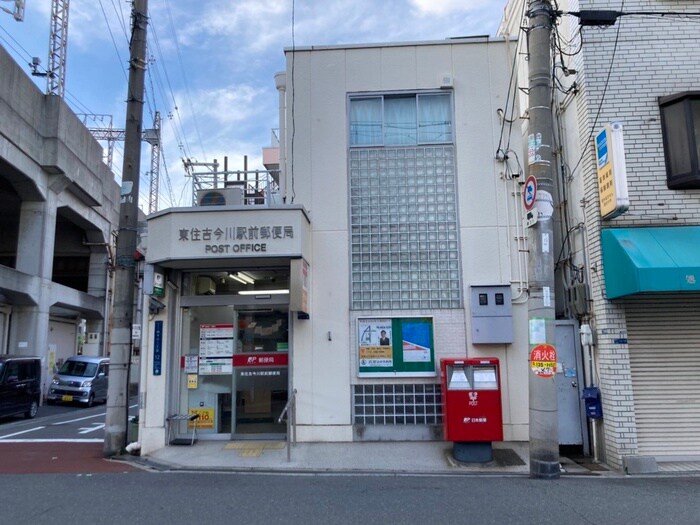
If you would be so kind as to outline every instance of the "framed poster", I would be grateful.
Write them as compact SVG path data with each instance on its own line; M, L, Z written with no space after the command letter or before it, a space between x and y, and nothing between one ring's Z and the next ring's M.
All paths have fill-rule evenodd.
M408 317L404 318L358 318L358 377L432 377L436 376L433 337L433 317Z

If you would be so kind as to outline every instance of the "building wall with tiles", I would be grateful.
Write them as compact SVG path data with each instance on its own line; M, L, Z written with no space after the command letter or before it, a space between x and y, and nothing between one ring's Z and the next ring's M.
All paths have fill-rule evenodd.
M527 440L527 314L523 255L515 239L522 238L518 182L507 177L504 165L495 159L503 123L497 111L505 107L510 66L506 56L506 43L482 38L411 44L300 48L287 52L287 117L294 129L294 139L287 133L287 162L293 173L295 199L310 211L313 235L312 272L312 315L301 333L295 334L295 348L306 347L295 355L294 382L298 391L297 423L299 439L436 439L440 437L439 358L491 356L500 358L506 440ZM414 281L434 278L459 283L457 293L435 286L413 296L409 278L406 289L388 287L377 291L352 288L353 271L374 271L353 257L353 243L364 243L361 230L353 237L352 169L358 169L358 180L373 180L370 172L362 174L361 159L348 144L348 96L366 93L415 93L424 91L452 93L454 145L411 148L359 149L385 163L391 149L405 156L449 153L449 163L436 166L452 173L455 180L449 195L453 211L454 239L442 238L443 229L435 229L435 238L426 237L425 266L415 268ZM388 318L415 316L433 318L435 373L432 377L359 377L357 321L359 317ZM510 285L513 298L513 321L515 337L513 344L473 344L471 334L470 287L474 285ZM453 265L431 267L430 253L444 255ZM406 221L422 222L416 209L406 211ZM360 209L360 217L370 229L374 224L371 213L366 218ZM445 190L421 185L425 195ZM453 241L443 252L439 243ZM444 86L445 77L449 77L451 86ZM386 199L396 197L388 191Z

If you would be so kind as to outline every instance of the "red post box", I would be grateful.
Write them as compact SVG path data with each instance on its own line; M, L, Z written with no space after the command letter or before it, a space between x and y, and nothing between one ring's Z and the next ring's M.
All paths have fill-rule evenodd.
M453 441L453 454L456 460L467 462L487 462L493 460L492 441L503 441L503 429L498 358L444 358L440 360L441 374L444 440Z

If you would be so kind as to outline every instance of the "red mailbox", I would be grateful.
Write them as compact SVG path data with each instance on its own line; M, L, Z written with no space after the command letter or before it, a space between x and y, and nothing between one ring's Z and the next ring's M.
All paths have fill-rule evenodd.
M467 462L487 462L493 459L491 442L503 440L503 431L501 397L499 374L499 362L497 358L442 358L441 362L442 403L443 411L443 428L445 440L454 442L453 453L456 459Z

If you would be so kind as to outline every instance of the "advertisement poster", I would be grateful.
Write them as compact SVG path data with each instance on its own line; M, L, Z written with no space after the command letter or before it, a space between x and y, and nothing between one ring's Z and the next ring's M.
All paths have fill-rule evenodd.
M431 377L436 375L433 341L433 325L432 318L422 317L409 317L405 318L358 318L358 377Z
M393 369L393 353L391 343L392 328L391 319L358 319L359 339L359 355L360 367L376 367L389 369Z
M189 408L188 411L189 415L193 415L197 414L200 417L195 421L188 421L188 428L194 428L195 424L197 429L214 429L214 408L206 407L202 408Z

